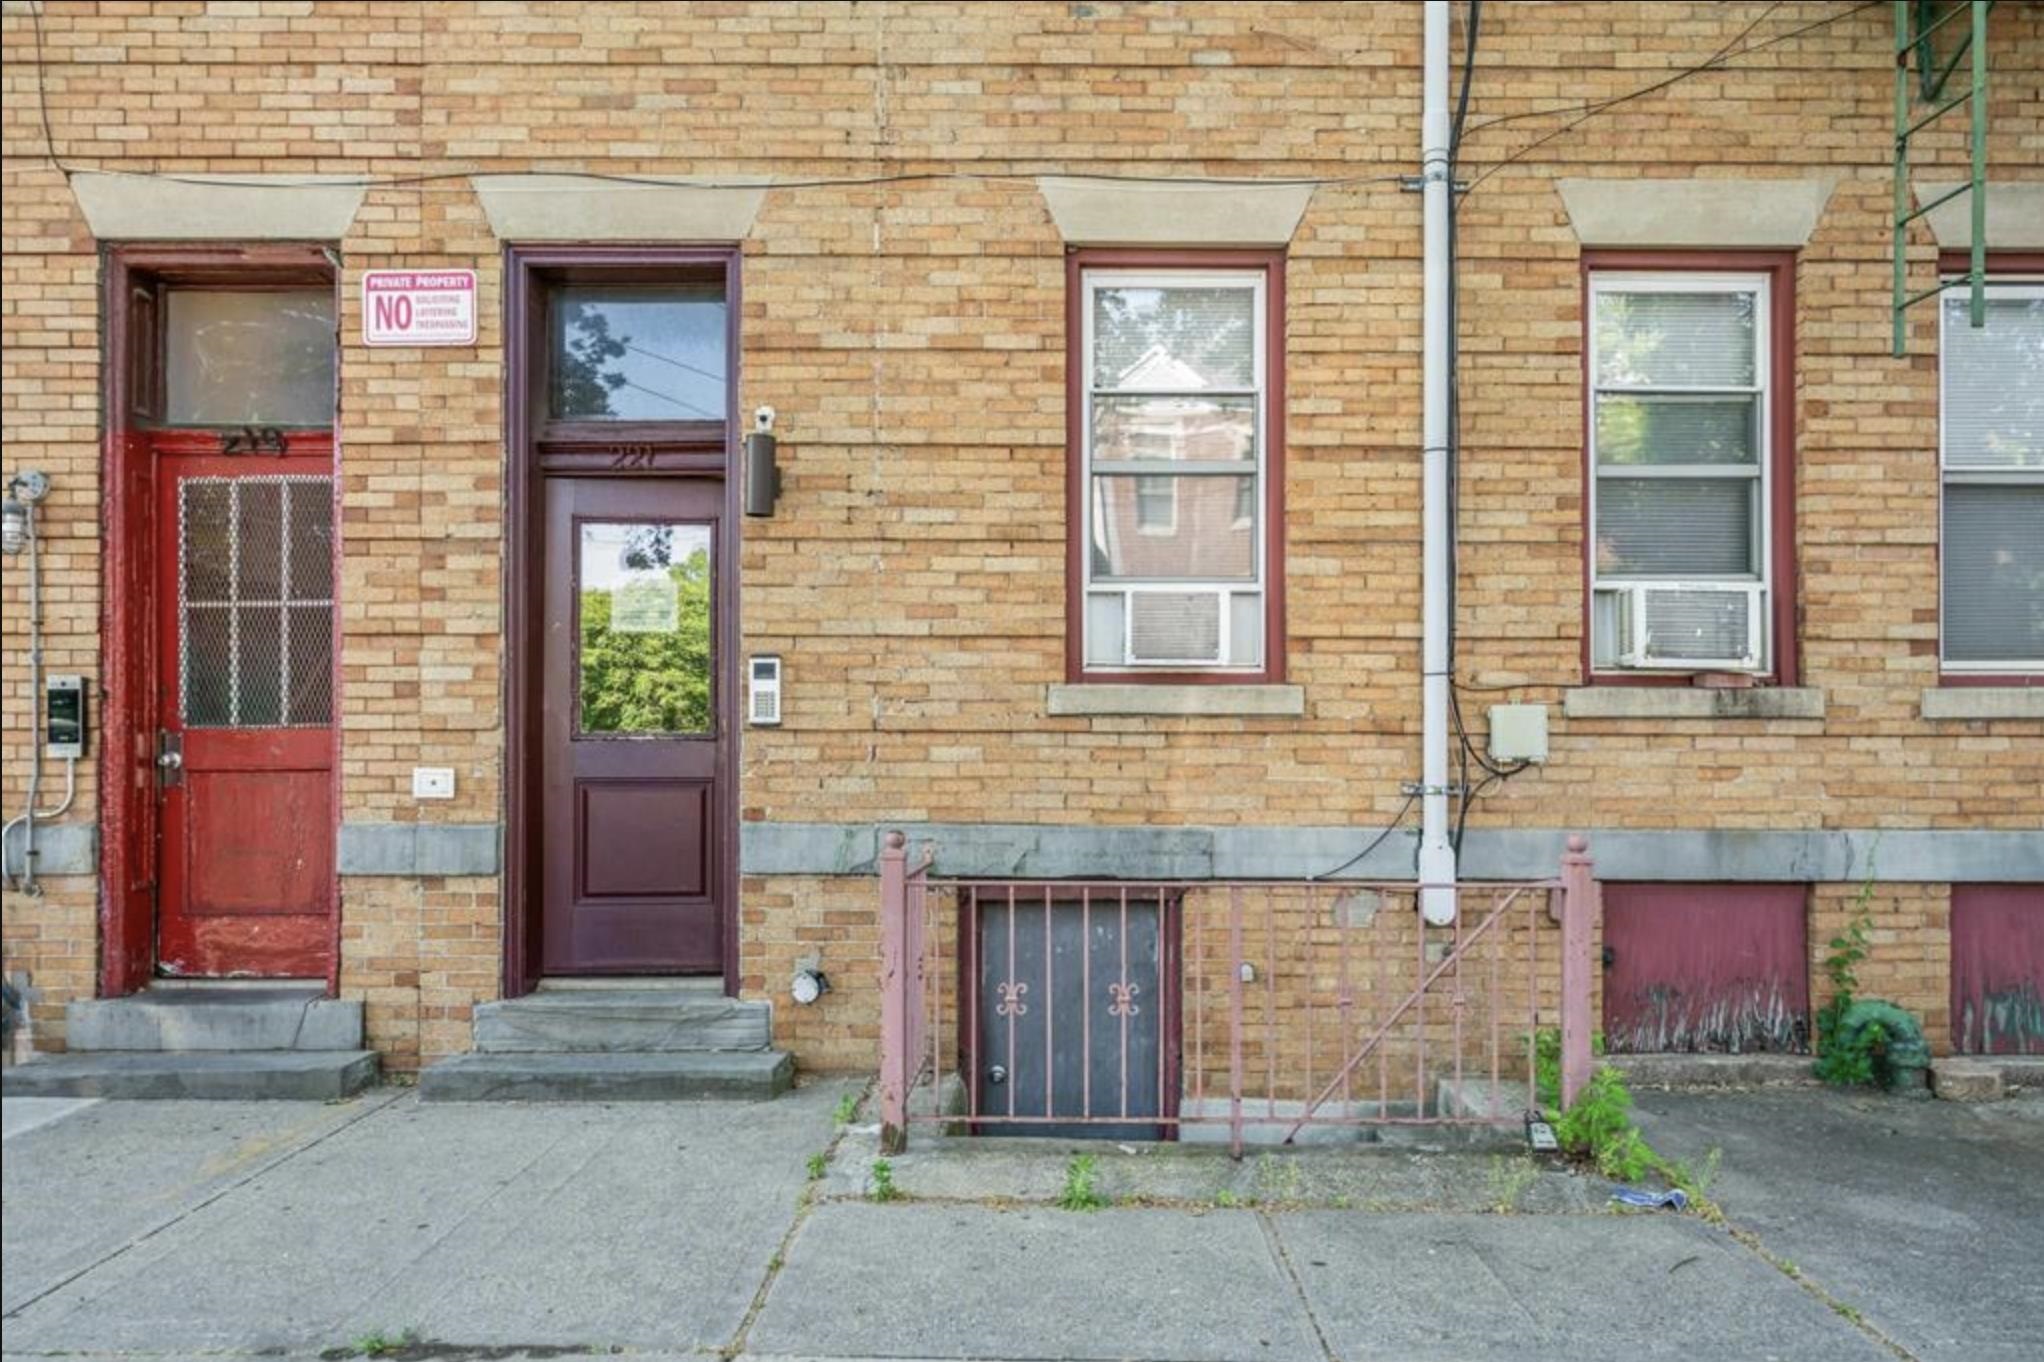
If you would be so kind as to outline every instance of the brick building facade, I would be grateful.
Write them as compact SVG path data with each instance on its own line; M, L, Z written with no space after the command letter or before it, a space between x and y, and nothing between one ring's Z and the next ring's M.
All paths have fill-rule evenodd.
M582 452L674 470L702 438L735 467L755 407L775 408L782 487L772 516L720 519L736 572L719 686L735 692L743 659L782 659L781 723L735 727L723 786L736 879L715 880L735 992L775 1001L775 1037L810 1068L870 1068L878 1036L873 860L881 828L913 828L958 875L1309 877L1341 862L1409 809L1420 729L1420 248L1418 196L1419 5L59 3L5 6L4 472L40 467L45 669L89 678L98 717L119 715L114 563L153 572L110 514L109 325L128 303L106 291L122 251L173 290L234 282L176 261L197 248L299 251L256 282L328 291L336 303L335 528L331 978L394 1071L469 1049L472 1008L507 991L506 945L525 930L545 797L519 794L518 713L540 724L543 701L518 695L550 617L516 586L543 518L531 461L583 457L520 423L537 381L513 325L575 287L713 285L687 248L728 255L734 366L709 411L722 434L642 432ZM1463 872L1476 880L1550 874L1565 831L1586 832L1606 881L1688 883L1706 915L1753 883L1802 886L1796 934L1812 964L1862 901L1875 921L1862 987L1917 1010L1940 1051L1961 1043L1951 1007L1954 896L2011 895L2044 934L2044 589L2034 575L2002 668L1967 667L1941 599L1940 312L1910 312L1908 357L1889 355L1894 46L1885 5L1497 4L1484 6L1459 169L1459 461L1455 679L1479 751L1494 702L1547 706L1547 760L1486 788L1468 810ZM1764 392L1768 489L1738 514L1762 570L1756 686L1701 688L1679 667L1640 675L1591 659L1586 354L1599 272L1620 292L1642 279L1714 280L1765 304L1770 364L1731 385ZM1265 651L1144 672L1131 624L1112 665L1090 666L1082 515L1075 407L1107 400L1073 373L1075 299L1088 273L1225 295L1231 271L1260 271L1267 326L1237 385L1262 452L1240 498L1189 497L1181 522L1250 527L1263 552L1230 634ZM148 751L104 752L100 731L68 812L39 826L41 894L6 894L6 972L32 985L35 1045L62 1049L66 1001L134 985L154 967L148 922L118 921L108 775L146 783ZM2003 280L2044 277L2044 7L2016 3L1991 14L1990 241ZM479 332L473 345L368 346L361 280L372 270L476 272ZM24 574L7 560L5 808L24 806L30 746ZM2002 552L2044 572L2037 444L2007 463ZM1913 150L1917 189L1963 176L1963 131L1937 128ZM1911 226L1907 263L1922 288L1964 231L1935 213ZM1177 491L1152 474L1117 518L1162 531ZM789 1005L786 980L816 956L833 986L815 1006ZM1409 878L1413 839L1394 834L1362 869ZM453 769L451 799L414 798L418 767ZM1681 507L1647 520L1649 541L1701 522ZM1196 628L1159 634L1167 658L1208 646ZM1203 433L1199 460L1240 453ZM1235 575L1224 544L1199 571Z

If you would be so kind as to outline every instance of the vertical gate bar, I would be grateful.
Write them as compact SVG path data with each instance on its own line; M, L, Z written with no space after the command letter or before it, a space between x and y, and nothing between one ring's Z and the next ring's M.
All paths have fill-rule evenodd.
M1054 985L1054 944L1052 932L1053 907L1050 886L1046 884L1043 890L1045 969L1044 1007L1045 1063L1045 1117L1055 1116L1055 1093L1054 1084L1057 1054L1053 1027L1055 990Z
M1272 1120L1276 1118L1275 1097L1277 1059L1276 1006L1276 992L1275 988L1277 959L1276 934L1276 912L1271 889L1266 886L1261 893L1262 913L1265 921L1266 957L1263 1040L1266 1064L1266 1100L1267 1114Z
M1125 1119L1128 1114L1128 1006L1124 1003L1114 1010L1119 1026L1119 1095L1118 1115ZM1119 890L1118 925L1119 955L1119 987L1124 991L1121 996L1125 998L1128 981L1127 890L1124 884Z
M1426 996L1428 929L1423 915L1415 915L1418 935L1417 968L1415 979L1417 1044L1414 1049L1415 1075L1415 1095L1418 1113L1424 1113L1424 1063L1426 1043ZM1424 892L1420 890L1416 900L1416 906Z
M1195 1076L1194 1083L1196 1104L1203 1104L1205 1091L1205 1003L1208 981L1205 975L1207 952L1206 947L1207 913L1203 910L1199 915L1194 935L1195 964L1192 974L1195 1011Z
M1082 999L1080 1010L1082 1027L1082 1118L1091 1120L1090 1079L1092 1054L1090 1042L1090 1020L1093 1004L1090 982L1091 933L1090 926L1090 885L1082 886L1082 949L1081 953Z
M1019 999L1022 986L1017 974L1016 887L1011 883L1007 889L1007 912L1008 952L1006 966L1008 985L1005 998L1007 1019L1007 1040L1006 1053L1010 1067L1005 1084L1007 1116L1015 1116L1015 1094L1019 1084L1019 1057L1015 1049L1016 1019L1020 1005Z
M229 610L229 678L230 722L239 727L242 718L240 670L241 633L240 629L239 510L241 483L237 480L228 482L229 545L230 578L228 598L232 603Z
M1528 1020L1526 1036L1526 1071L1529 1090L1534 1096L1534 1105L1538 1107L1537 1078L1537 1035L1539 1027L1539 919L1529 906L1529 938L1526 989Z
M1166 923L1166 889L1161 883L1157 888L1157 930L1156 945L1157 967L1157 991L1153 999L1152 1011L1155 1021L1156 1036L1157 1101L1156 1114L1161 1117L1166 1112L1165 1033L1166 945L1169 938Z
M1387 943L1386 947L1375 951L1377 984L1372 1001L1372 1021L1391 994L1390 979L1391 961L1396 948L1394 943ZM1388 1043L1380 1043L1376 1048L1378 1076L1379 1119L1388 1118Z
M961 929L968 931L967 967L968 975L961 989L970 989L969 1009L963 1009L961 1024L971 1026L971 1042L968 1048L973 1071L967 1075L968 1115L975 1118L981 1113L980 1086L985 1069L984 1062L987 1037L979 991L982 983L982 922L976 884L967 890L967 917Z
M1490 1111L1494 1116L1498 1107L1501 1059L1500 1009L1502 1004L1500 989L1500 964L1505 948L1494 942L1490 958L1490 972L1487 1007L1490 1024L1488 1051L1490 1070L1490 1085L1488 1097Z
M1455 962L1451 978L1453 1023L1452 1032L1454 1086L1459 1099L1464 1078L1463 1046L1465 1035L1467 993L1462 979L1464 928L1467 916L1466 912L1458 912L1455 918L1453 944Z
M931 1034L930 1079L934 1111L941 1112L943 1080L942 1057L942 1022L946 1001L943 983L943 938L941 920L932 931L930 906L933 901L942 902L942 892L931 895L927 872L918 882L918 893L925 924L925 933L931 958L927 962L922 991L926 999L934 995L934 1004L927 1007Z
M1305 959L1306 976L1304 986L1305 1042L1304 1055L1305 1075L1302 1096L1317 1091L1313 1082L1315 1017L1314 998L1317 982L1318 952L1316 937L1318 927L1317 916L1317 894L1315 886L1309 882L1306 888L1305 937L1306 942Z
M880 1144L886 1153L898 1153L906 1146L907 1079L910 1043L907 972L914 967L906 958L908 942L904 839L899 830L886 833L879 859L881 954L881 1031L879 1089L881 1114Z
M291 503L292 479L279 479L279 558L280 576L277 597L279 604L279 645L278 678L280 687L279 723L290 724L291 694L290 678L291 638L291 611L288 606L291 593L290 551Z
M1343 901L1337 891L1336 929L1337 934L1338 974L1337 1017L1341 1052L1342 1076L1341 1094L1344 1111L1353 1114L1352 1089L1350 1077L1350 1039L1353 1033L1353 1000L1349 964L1349 939L1353 929L1353 907L1345 919L1338 905Z
M1242 1048L1244 1012L1242 968L1245 961L1244 952L1241 886L1230 886L1230 947L1231 969L1230 992L1230 1146L1232 1158L1241 1159L1243 1136L1242 1100L1243 1096L1243 1059Z

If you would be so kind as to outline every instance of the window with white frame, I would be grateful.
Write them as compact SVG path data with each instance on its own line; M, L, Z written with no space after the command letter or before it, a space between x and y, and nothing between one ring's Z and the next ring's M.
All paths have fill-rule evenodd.
M1599 671L1769 671L1772 575L1769 278L1765 273L1593 272L1590 281L1589 393L1592 666Z
M1941 302L1942 659L1947 672L2034 673L2044 669L2044 282L1990 284L1983 328L1971 327L1967 292L1954 289Z
M1257 671L1265 668L1265 614L1269 592L1268 529L1260 512L1268 466L1266 271L1262 268L1195 270L1092 268L1082 270L1080 383L1084 566L1084 663L1089 671Z

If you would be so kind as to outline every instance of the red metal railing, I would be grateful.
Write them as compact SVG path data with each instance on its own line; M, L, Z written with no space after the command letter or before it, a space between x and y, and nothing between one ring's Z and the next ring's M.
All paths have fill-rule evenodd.
M1099 1133L1224 1137L1238 1155L1251 1134L1292 1144L1308 1129L1414 1123L1485 1123L1514 1118L1529 1104L1538 1031L1559 1026L1564 1106L1589 1077L1595 878L1582 838L1572 838L1554 880L1460 885L1456 922L1429 928L1416 912L1420 884L1245 881L979 881L934 879L927 848L912 866L903 834L888 833L881 857L882 995L881 1102L883 1147L898 1151L912 1122L1001 1131L1095 1129Z

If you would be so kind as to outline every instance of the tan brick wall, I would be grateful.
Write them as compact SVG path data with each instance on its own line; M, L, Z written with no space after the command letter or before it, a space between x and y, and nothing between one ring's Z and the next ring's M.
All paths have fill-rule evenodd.
M122 4L49 3L42 30L50 121L64 159L81 168L457 176L376 187L342 243L343 816L362 821L501 818L501 253L461 172L548 169L834 178L917 171L1029 176L1041 170L1355 178L1317 191L1290 252L1287 508L1290 676L1308 692L1303 720L1047 718L1043 691L1063 670L1063 245L1026 177L773 190L745 247L742 407L777 406L787 487L776 518L743 526L744 647L786 657L786 726L745 734L741 802L751 820L1013 820L1066 824L1383 823L1418 764L1418 199L1376 179L1409 172L1418 136L1417 5ZM1935 318L1916 317L1912 359L1886 357L1891 44L1886 9L1871 7L1589 120L1486 179L1463 203L1462 676L1516 692L1467 698L1557 701L1579 672L1582 543L1579 253L1551 181L1565 175L1843 175L1798 271L1799 561L1804 680L1828 699L1821 722L1555 722L1552 761L1484 799L1472 826L2035 828L2044 773L2044 724L1925 724L1915 697L1936 679ZM42 465L58 478L47 519L50 668L99 672L96 247L44 151L29 16L4 16L4 466ZM1464 170L1472 178L1556 128L1559 117L1485 121L1620 94L1710 55L1754 18L1753 42L1844 13L1837 5L1578 4L1494 6L1486 15ZM398 1055L460 1049L462 1009L495 991L495 934L475 938L429 983L400 961L442 892L494 914L494 879L445 886L348 880L343 983ZM798 944L821 940L838 990L816 1011L776 1022L811 1063L858 1065L870 1051L871 883L775 878L743 889L744 987L779 1000ZM483 335L474 350L372 351L358 344L360 271L385 266L478 268ZM6 959L44 987L43 1022L92 985L94 887L75 880L6 907ZM2039 179L2044 11L2003 5L1994 14L1994 173ZM21 573L10 563L5 586L5 802L17 808L26 778ZM452 805L415 805L407 785L414 764L454 765L460 793ZM1957 127L1918 149L1921 166L1957 165ZM1941 1009L1944 987L1917 970L1901 1002ZM1931 968L1901 936L1876 951ZM1932 247L1918 234L1911 265L1927 279ZM97 816L90 769L75 816Z

